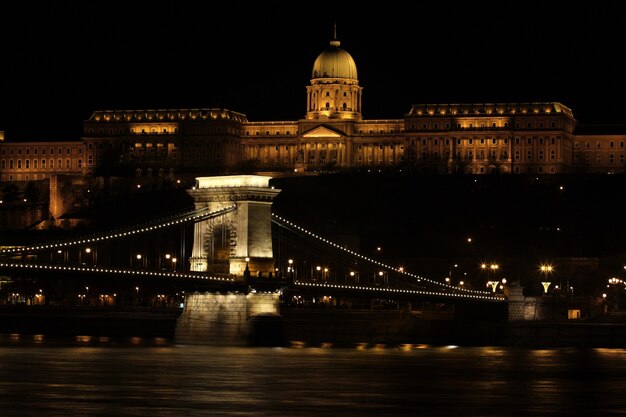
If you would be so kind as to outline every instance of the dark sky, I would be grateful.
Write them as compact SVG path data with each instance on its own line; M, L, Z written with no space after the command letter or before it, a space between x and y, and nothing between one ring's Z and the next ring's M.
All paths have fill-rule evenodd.
M581 123L626 123L626 72L622 63L626 47L626 14L620 1L488 1L458 2L387 1L364 7L358 2L227 2L191 1L161 2L160 1L35 1L1 5L0 18L0 126L9 140L79 139L83 122L94 110L223 107L246 114L249 120L297 120L305 115L305 93L315 58L328 46L335 21L341 46L355 58L363 94L364 118L401 118L414 103L449 103L559 101L571 108Z

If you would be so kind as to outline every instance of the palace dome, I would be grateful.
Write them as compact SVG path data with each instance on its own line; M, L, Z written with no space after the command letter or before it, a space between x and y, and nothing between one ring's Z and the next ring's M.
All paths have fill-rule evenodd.
M358 80L357 71L355 62L351 55L343 49L339 47L341 43L336 39L330 40L330 46L317 57L313 66L312 79L327 78L344 78Z

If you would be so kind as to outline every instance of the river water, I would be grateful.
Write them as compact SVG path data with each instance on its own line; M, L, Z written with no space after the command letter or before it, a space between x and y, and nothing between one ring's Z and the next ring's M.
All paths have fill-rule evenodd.
M61 343L44 339L2 335L0 339L0 416L151 416L397 416L626 416L626 349L548 349L403 345L394 347L365 345L350 347L223 347L174 344L165 340L132 339L120 342L107 339L80 339Z

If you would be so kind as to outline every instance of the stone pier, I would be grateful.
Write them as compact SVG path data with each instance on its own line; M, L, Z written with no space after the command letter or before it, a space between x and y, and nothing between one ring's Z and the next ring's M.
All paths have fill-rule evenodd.
M260 318L269 317L279 318L279 293L228 293L224 294L208 293L195 293L187 296L184 309L176 324L175 335L175 342L183 344L225 345L238 346L254 344L250 337L256 332L255 326ZM275 320L276 325L279 325L279 321Z

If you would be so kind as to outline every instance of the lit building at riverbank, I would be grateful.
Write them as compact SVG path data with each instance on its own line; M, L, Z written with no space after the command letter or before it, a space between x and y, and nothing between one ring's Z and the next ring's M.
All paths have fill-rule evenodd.
M362 105L363 88L359 83L356 62L334 37L327 48L315 59L306 91L306 110L302 119L289 121L250 121L245 114L222 108L126 110L97 110L84 122L82 138L60 142L12 142L9 134L0 136L0 181L33 181L49 179L52 174L174 177L181 175L267 171L280 172L333 171L371 169L400 169L418 172L448 174L454 173L477 174L498 173L509 174L622 173L626 165L626 127L579 125L571 108L559 102L416 104L408 107L408 112L396 119L364 119Z

